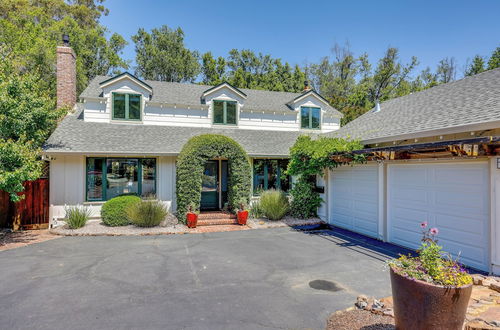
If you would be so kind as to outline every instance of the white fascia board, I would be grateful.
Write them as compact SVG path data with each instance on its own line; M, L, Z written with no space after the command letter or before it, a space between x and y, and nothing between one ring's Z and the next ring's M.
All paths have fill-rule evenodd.
M436 136L463 133L474 131L485 130L500 128L500 121L489 121L491 122L475 123L469 124L456 126L442 129L437 129L418 132L409 134L405 134L373 139L362 140L362 144L370 144L381 143L404 140Z
M209 95L223 88L227 88L229 89L244 99L248 98L247 97L247 96L243 94L243 93L226 83L224 83L219 86L210 90L211 91L205 92L202 95L203 99L204 98Z
M118 77L115 79L112 78L112 79L103 84L100 84L100 87L103 88L113 84L121 80L126 79L127 79L135 83L151 93L154 91L148 86L143 83L139 80L129 75L124 75L120 77Z

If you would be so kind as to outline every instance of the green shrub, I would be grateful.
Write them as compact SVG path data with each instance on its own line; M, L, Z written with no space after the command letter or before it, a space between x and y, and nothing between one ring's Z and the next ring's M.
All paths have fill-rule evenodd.
M141 197L130 195L124 196L119 196L112 199L108 201L102 206L101 210L101 214L102 220L105 225L112 226L124 226L129 224L129 221L127 217L126 210L128 207L141 201Z
M83 227L91 216L93 211L88 207L79 205L73 206L65 207L65 220L68 225L70 229L75 229Z
M252 170L248 156L244 149L235 141L228 137L222 135L206 134L192 137L183 147L177 159L176 174L177 217L185 222L185 215L189 206L194 203L199 209L201 196L203 171L206 161L212 159L222 157L228 159L229 174L228 183L228 201L230 210L234 210L238 207L237 203L244 200L247 204L251 194Z
M262 218L264 215L263 211L260 204L260 201L255 201L251 203L250 209L249 211L250 217L255 219Z
M263 191L260 196L259 206L263 213L268 219L273 220L280 220L285 216L289 209L289 203L288 198L283 192L279 190L272 190Z
M140 202L130 205L126 210L127 217L130 222L139 227L152 227L157 226L165 219L168 214L167 210L162 203L156 200L144 200Z
M315 217L317 217L317 210L321 205L323 201L320 196L319 193L314 190L314 184L301 177L293 186L292 190L290 192L292 198L291 202L290 211L290 215L297 218L301 218L305 219Z

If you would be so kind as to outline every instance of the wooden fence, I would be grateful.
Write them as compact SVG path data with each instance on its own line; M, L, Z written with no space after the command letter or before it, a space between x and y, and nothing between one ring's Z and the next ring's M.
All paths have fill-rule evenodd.
M0 227L9 227L15 230L22 229L41 229L48 228L49 222L49 181L46 177L34 181L24 182L25 189L24 194L24 199L16 203L11 202L8 193L0 191Z

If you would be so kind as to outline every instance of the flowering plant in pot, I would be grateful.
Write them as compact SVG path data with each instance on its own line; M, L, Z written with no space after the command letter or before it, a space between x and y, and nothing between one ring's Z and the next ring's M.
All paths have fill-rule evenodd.
M427 222L420 223L422 231L421 247L417 250L418 256L408 256L402 255L396 259L388 260L390 271L396 328L401 329L462 329L466 311L471 294L473 281L471 277L458 261L453 259L449 254L444 254L436 238L438 232L438 228L427 228Z
M189 229L190 228L196 228L199 211L197 209L196 205L193 203L188 206L188 211L186 214L186 223Z
M246 225L249 213L248 209L246 209L246 205L243 202L239 204L239 207L237 211L237 216L238 224L242 225Z

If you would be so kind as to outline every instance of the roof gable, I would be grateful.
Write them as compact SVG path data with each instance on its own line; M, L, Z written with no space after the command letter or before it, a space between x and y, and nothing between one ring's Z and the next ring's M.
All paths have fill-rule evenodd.
M327 100L314 90L311 89L311 90L303 92L303 93L299 95L289 102L289 104L294 104L305 98L309 96L312 96L316 98L326 105L329 106L330 106Z
M233 86L227 82L222 82L224 83L219 84L208 89L203 92L202 97L203 98L204 98L212 93L224 88L228 88L229 89L244 99L248 98L247 97L247 94L246 94L239 89Z
M123 79L128 79L132 81L145 89L151 93L153 92L153 88L148 84L137 77L127 72L125 72L120 74L100 82L99 85L102 88L106 87L115 83Z

